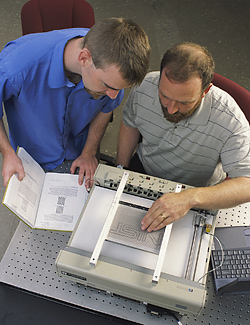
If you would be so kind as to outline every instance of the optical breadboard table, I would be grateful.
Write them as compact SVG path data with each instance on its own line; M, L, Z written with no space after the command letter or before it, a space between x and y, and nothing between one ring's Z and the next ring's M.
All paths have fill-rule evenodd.
M156 316L158 315L148 313L145 305L141 302L135 301L119 296L72 282L58 276L56 271L55 262L60 250L65 248L72 233L31 229L22 222L20 222L4 255L0 264L0 282L29 293L34 294L47 299L55 301L55 303L66 304L75 308L81 309L100 314L140 324L156 325L165 324L176 324L176 319L168 315ZM207 292L205 305L199 316L195 317L191 316L184 316L180 317L181 321L183 325L200 325L209 324L214 325L229 324L242 325L249 324L250 320L250 297L245 295L231 295L215 296L212 274L208 274L206 288ZM226 226L250 226L250 202L234 208L219 211L217 218L217 226L221 227Z
M53 298L59 303L68 304L77 308L81 308L141 324L173 324L177 321L171 316L164 315L159 317L148 313L144 304L140 302L134 301L92 288L75 283L67 281L57 275L55 267L55 261L60 249L65 248L71 233L41 230L33 230L20 221L20 223L3 257L0 267L0 280L1 282L43 297L49 299ZM182 324L210 324L214 325L218 324L240 324L244 325L249 323L250 319L249 309L250 305L250 297L242 295L233 295L215 296L214 291L212 275L209 275L207 281L207 294L205 306L201 313L198 317L184 316L181 319ZM246 204L232 209L220 211L218 217L218 225L229 226L232 219L234 225L236 220L237 225L249 225L249 220L250 204Z

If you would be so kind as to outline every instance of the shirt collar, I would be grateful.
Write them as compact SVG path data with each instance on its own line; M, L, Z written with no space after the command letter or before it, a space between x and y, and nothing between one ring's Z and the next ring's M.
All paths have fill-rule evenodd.
M69 39L65 39L63 40L57 44L53 51L51 59L48 81L48 83L50 88L56 88L65 87L63 86L72 87L76 85L67 79L64 70L64 63L63 59L64 51L65 46Z
M200 104L194 112L186 121L187 124L206 125L208 122L210 116L212 103L212 97L210 91L202 98L202 100Z

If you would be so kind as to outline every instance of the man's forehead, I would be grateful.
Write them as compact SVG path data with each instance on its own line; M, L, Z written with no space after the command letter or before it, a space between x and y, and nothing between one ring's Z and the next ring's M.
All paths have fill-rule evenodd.
M123 79L122 75L121 75L119 67L118 67L114 65L109 65L102 69L98 69L100 70L100 75L102 83L108 88L117 91L126 88L130 87L130 86L127 81Z
M200 78L198 77L192 77L188 80L184 82L177 82L168 78L163 74L160 79L159 82L159 92L164 96L168 97L168 98L176 101L185 102L190 102L190 103L196 100L201 95L202 89L202 83Z

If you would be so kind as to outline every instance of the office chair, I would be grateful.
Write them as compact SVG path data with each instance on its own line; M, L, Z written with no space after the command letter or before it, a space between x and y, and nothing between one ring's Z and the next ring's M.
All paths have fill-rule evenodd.
M220 88L225 91L233 97L245 115L249 123L250 123L250 92L248 91L244 88L231 80L216 73L214 73L212 83L216 86ZM228 177L224 180L228 180L229 178Z
M21 12L21 17L22 31L23 35L39 32L45 32L57 29L75 28L79 27L88 28L92 27L95 23L94 11L91 5L87 1L81 0L31 0L23 5Z
M245 115L250 124L250 92L241 86L227 78L220 75L214 72L214 76L212 81L214 85L220 88L225 91L233 97Z

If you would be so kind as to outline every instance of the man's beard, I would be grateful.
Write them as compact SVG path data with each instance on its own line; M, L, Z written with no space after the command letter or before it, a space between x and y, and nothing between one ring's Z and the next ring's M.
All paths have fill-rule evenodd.
M165 107L161 104L162 109L164 116L166 119L168 121L172 123L177 123L184 119L185 119L191 116L198 106L200 105L202 98L200 98L200 100L196 103L194 107L189 110L188 112L184 113L182 113L178 111L173 114L169 114L167 108Z

